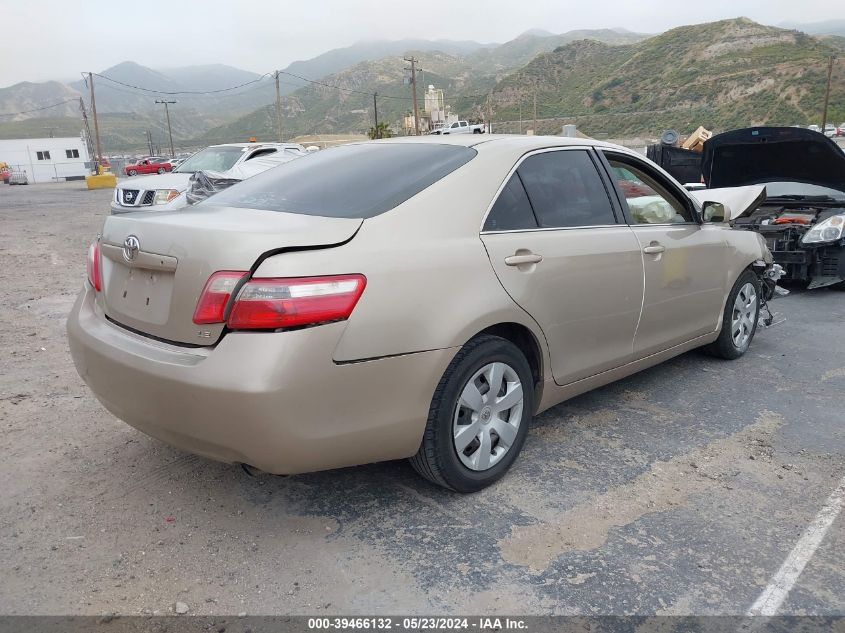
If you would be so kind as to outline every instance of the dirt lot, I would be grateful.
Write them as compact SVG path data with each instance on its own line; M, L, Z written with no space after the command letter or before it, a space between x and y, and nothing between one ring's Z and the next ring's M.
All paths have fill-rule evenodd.
M750 353L737 362L722 362L693 353L552 409L537 419L520 460L502 483L474 496L457 496L426 484L403 461L296 477L249 477L239 468L183 454L126 426L101 408L73 370L65 339L64 318L84 277L86 248L101 226L112 191L87 191L78 183L0 188L0 480L4 491L0 499L0 614L168 613L179 600L195 614L416 613L742 614L757 599L845 474L845 294L823 290L790 295L774 305L787 322L757 335ZM845 614L845 513L835 520L780 609L782 613Z

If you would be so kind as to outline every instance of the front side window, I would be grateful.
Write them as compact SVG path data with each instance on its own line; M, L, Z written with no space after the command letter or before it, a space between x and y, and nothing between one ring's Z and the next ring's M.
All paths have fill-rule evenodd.
M649 175L629 162L624 162L608 157L611 170L611 175L625 199L629 209L632 224L665 224L694 222L691 212L678 198Z
M539 153L525 159L517 171L525 188L540 228L582 227L615 224L616 220L610 199L595 165L586 150L564 150Z

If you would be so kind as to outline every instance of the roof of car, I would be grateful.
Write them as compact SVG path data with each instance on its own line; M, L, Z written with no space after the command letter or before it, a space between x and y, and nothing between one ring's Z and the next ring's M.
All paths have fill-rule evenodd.
M378 143L419 143L453 145L469 147L479 147L487 144L499 146L506 145L516 150L529 151L548 147L575 146L583 147L590 146L613 148L621 147L605 142L592 139L572 137L507 134L467 134L453 135L436 135L406 136L367 142Z
M278 142L252 142L250 143L226 143L213 145L210 147L228 147L251 148L258 148L272 146L276 147L280 146L287 147L297 147L301 145L297 143L285 142L280 143Z

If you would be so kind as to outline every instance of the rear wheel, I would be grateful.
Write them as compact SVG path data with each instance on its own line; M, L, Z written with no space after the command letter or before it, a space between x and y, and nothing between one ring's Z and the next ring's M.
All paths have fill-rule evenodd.
M160 168L158 168L157 172L158 174L162 174L165 173L166 170L162 167Z
M476 338L465 345L450 363L435 391L419 452L409 460L417 472L434 483L459 492L475 492L495 482L507 471L516 459L524 443L533 409L533 386L531 369L524 355L514 344L500 337L483 335Z
M728 298L725 308L720 334L716 341L704 347L704 351L713 356L728 359L737 359L747 351L754 336L758 322L761 299L761 290L759 278L751 270L746 270L740 276L736 282Z

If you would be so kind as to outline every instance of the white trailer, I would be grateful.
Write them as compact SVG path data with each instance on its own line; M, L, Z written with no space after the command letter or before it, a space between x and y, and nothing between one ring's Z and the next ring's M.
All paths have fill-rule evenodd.
M29 183L38 183L82 179L90 172L86 164L90 165L91 160L84 137L67 137L0 140L0 162L8 163L10 171L25 171Z

